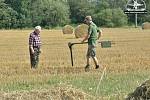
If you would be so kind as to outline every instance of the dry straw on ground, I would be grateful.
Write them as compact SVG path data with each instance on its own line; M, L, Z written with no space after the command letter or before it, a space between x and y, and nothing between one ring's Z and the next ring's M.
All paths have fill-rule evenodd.
M63 34L73 34L74 28L73 27L69 25L65 25L62 30Z
M74 31L75 35L76 38L81 38L85 36L88 32L88 28L89 26L85 24L80 24L82 25L78 25L75 29L75 33Z
M148 22L146 22L142 24L142 29L150 29L150 23Z
M67 86L59 85L61 86L57 86L51 89L41 90L40 90L24 91L8 93L1 92L0 95L0 100L87 100L87 98L89 98L93 99L93 97L77 89L75 89L71 86Z
M148 80L146 81L138 87L136 89L133 93L130 93L126 99L127 100L150 100L150 80Z

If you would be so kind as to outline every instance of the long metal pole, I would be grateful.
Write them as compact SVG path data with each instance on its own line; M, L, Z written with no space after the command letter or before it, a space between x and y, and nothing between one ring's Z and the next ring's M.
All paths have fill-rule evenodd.
M135 28L137 28L137 13L135 13ZM135 5L135 9L137 12L137 0L134 0Z
M137 29L137 13L135 13L135 26Z
M71 63L73 67L73 58L72 49L72 45L69 46L71 57Z
M71 61L73 67L73 57L72 50L72 46L70 49L71 57Z
M73 58L72 46L75 44L85 44L89 42L85 42L81 43L82 42L73 43L69 42L68 45L68 46L70 50L71 57L71 61L72 67L74 65ZM102 43L102 41L98 41L98 43Z

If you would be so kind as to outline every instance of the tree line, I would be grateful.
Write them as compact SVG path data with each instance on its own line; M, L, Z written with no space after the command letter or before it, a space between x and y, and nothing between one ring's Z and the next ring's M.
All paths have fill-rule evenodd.
M41 26L46 28L50 28L58 26L63 26L66 24L78 24L83 22L84 18L86 15L90 15L93 17L93 21L99 26L110 27L119 27L127 25L132 25L134 22L134 15L127 15L123 13L126 4L128 0L0 0L0 29L4 28L5 29L25 28L29 28L33 27L37 25L41 25ZM142 23L146 21L150 21L150 14L145 14L147 15L139 15L138 20L139 23ZM150 0L145 0L147 7L148 12L150 9Z

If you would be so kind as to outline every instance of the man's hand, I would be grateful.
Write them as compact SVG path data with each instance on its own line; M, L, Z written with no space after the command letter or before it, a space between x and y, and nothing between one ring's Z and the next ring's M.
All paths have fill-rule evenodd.
M102 32L101 29L98 35L98 41L102 35Z
M31 53L34 54L35 53L33 49L31 49Z
M39 53L42 53L42 50L40 48Z
M35 52L31 44L29 47L31 51L31 54L34 54Z
M80 42L83 43L87 40L88 40L89 36L88 34L83 38L84 39Z
M82 40L81 43L84 43L84 40Z

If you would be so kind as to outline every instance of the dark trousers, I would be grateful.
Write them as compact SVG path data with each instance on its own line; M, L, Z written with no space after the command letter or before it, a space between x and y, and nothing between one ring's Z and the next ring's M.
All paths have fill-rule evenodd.
M29 49L30 53L30 56L31 68L37 68L38 67L39 59L40 49L38 48L33 48L34 50L34 54L32 54L31 49Z

